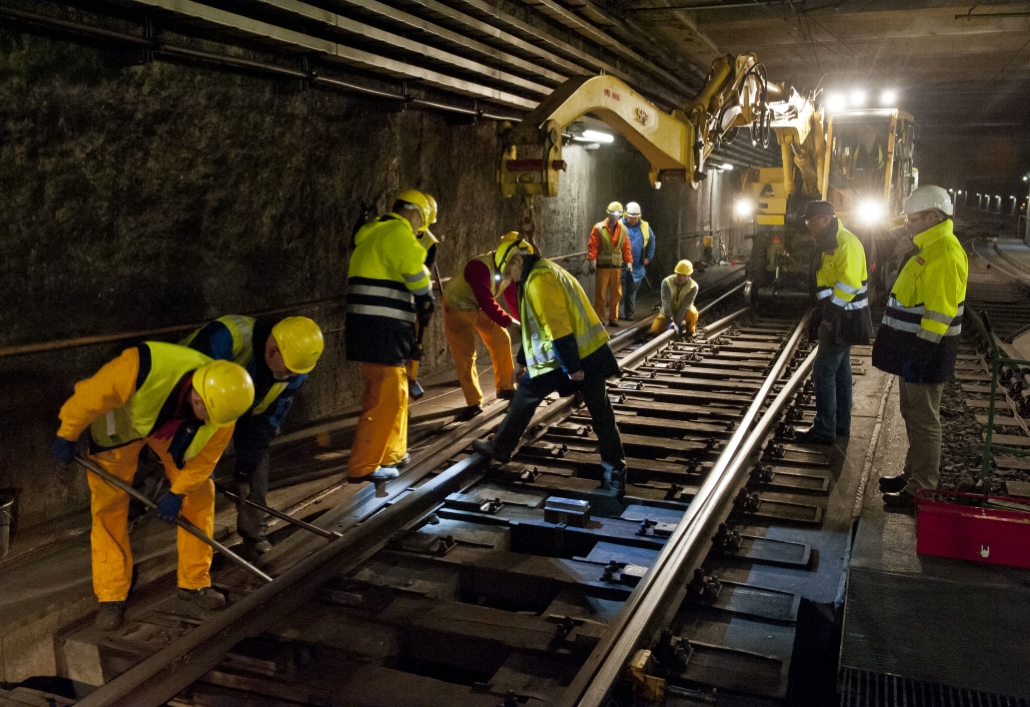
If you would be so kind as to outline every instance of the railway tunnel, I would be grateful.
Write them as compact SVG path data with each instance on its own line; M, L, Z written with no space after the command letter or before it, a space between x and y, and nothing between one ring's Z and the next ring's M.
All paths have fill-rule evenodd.
M0 467L0 694L3 704L248 705L1022 705L1030 699L1025 673L1027 616L1028 428L1030 234L1028 230L1030 3L993 1L638 0L274 0L8 0L0 4L0 229L3 254L0 375L5 396ZM258 555L239 530L236 501L218 491L209 533L217 545L208 580L225 609L201 610L178 597L176 531L143 506L128 511L131 587L116 629L97 627L95 473L51 454L64 403L105 364L148 341L173 345L226 314L268 323L304 316L318 324L324 349L267 442L267 544ZM606 432L579 395L547 395L510 459L475 453L516 403L478 336L479 404L463 389L445 313L448 285L510 232L596 301L602 263L591 238L610 212L628 233L638 268L620 268L621 306L595 311L620 371L603 384L624 453L617 483L603 460ZM369 390L354 321L357 231L402 207L409 190L436 200L435 261L425 270L436 311L423 322L417 380L425 395L406 400L406 462L383 484L349 483ZM877 480L905 476L914 434L901 408L908 382L872 361L914 245L908 197L925 186L939 186L967 262L953 365L940 394L941 455L935 481L906 508L885 508ZM852 427L826 441L804 434L817 418L817 249L804 216L810 202L826 202L865 250L872 340L849 348ZM669 328L661 292L685 260L697 285L698 328ZM145 452L131 481L151 505L174 495L157 454ZM218 487L232 488L243 442L237 435L210 475ZM105 446L87 431L73 452L92 464ZM512 286L512 301L495 301L518 320L527 287ZM507 328L515 353L530 338L518 325Z

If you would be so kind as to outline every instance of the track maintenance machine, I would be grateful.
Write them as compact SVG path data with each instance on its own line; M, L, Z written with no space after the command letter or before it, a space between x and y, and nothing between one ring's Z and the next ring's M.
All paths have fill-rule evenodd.
M752 142L769 144L771 114L767 107L770 89L780 90L767 81L764 67L753 54L736 56L727 55L716 59L702 89L694 99L670 112L664 112L617 78L607 75L573 78L560 85L516 126L506 125L502 136L503 146L498 178L505 196L523 198L522 234L535 245L535 228L532 216L532 197L557 195L559 174L567 167L562 158L563 132L571 123L590 113L606 123L638 149L650 162L649 182L657 189L664 182L685 181L695 186L705 178L705 160L720 143L731 141L741 129L749 129Z
M800 220L809 201L820 199L834 202L839 219L864 242L869 270L870 301L875 302L889 293L909 241L896 232L904 226L903 201L919 183L914 158L917 129L912 116L896 108L831 110L816 105L815 95L801 95L793 87L779 90L784 99L768 103L772 128L782 151L782 167L746 169L741 194L733 207L738 221L751 230L752 247L747 266L753 296L760 300L776 298L808 299L811 268L817 255L812 238L807 235Z

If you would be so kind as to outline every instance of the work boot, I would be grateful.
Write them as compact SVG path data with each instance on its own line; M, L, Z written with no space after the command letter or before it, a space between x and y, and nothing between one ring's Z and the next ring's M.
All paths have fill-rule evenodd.
M211 587L207 587L194 590L179 588L177 596L181 604L190 609L198 609L204 611L215 611L224 608L226 604L225 596Z
M398 469L402 469L406 467L410 463L411 459L411 455L407 453L393 466Z
M248 561L253 563L260 562L262 555L270 551L272 546L268 541L263 539L256 541L243 537L243 541L235 549L236 554Z
M886 508L901 510L912 510L915 506L915 496L909 492L905 488L900 491L895 493L887 493L883 494L883 503Z
M364 476L358 477L349 477L348 480L351 483L361 483L370 482L378 484L387 482L399 477L400 473L396 468L390 467L379 467L378 469Z
M100 608L94 620L94 626L98 629L104 631L111 631L120 627L123 623L126 601L114 601L112 602L100 602Z
M474 440L471 445L474 451L490 459L494 459L500 463L506 463L510 461L510 454L500 454L494 447L492 443L486 440Z
M606 464L601 464L604 471L604 479L602 487L612 493L616 496L621 498L625 494L626 470L625 466L617 468Z
M890 477L883 477L879 478L879 488L882 493L897 493L903 490L907 485L907 479L903 473L898 475Z
M795 442L803 444L826 445L830 445L834 444L835 438L819 434L813 432L812 427L795 430Z
M511 400L515 397L516 389L505 389L497 392L497 398L504 400Z
M609 320L608 325L610 327L616 328L620 327L620 325L617 320Z
M470 420L477 416L483 412L482 404L468 405L465 410L457 416L457 420L462 422Z

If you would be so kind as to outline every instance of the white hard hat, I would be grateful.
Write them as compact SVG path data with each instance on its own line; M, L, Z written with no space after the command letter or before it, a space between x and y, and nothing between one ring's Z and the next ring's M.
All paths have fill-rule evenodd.
M954 213L953 205L948 193L944 188L934 185L927 185L916 188L906 200L903 213L909 215L922 212L931 209L936 209L951 217Z
M631 217L641 217L641 210L640 205L636 202L629 202L626 207L625 215Z

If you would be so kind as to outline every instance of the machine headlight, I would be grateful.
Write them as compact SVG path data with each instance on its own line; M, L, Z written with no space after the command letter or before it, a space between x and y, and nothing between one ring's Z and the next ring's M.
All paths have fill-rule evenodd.
M734 213L739 218L745 219L751 217L755 211L755 206L754 202L746 198L737 198L734 204Z
M885 215L885 211L883 203L877 200L866 200L859 203L856 211L856 215L859 222L866 225L874 225L883 221Z

